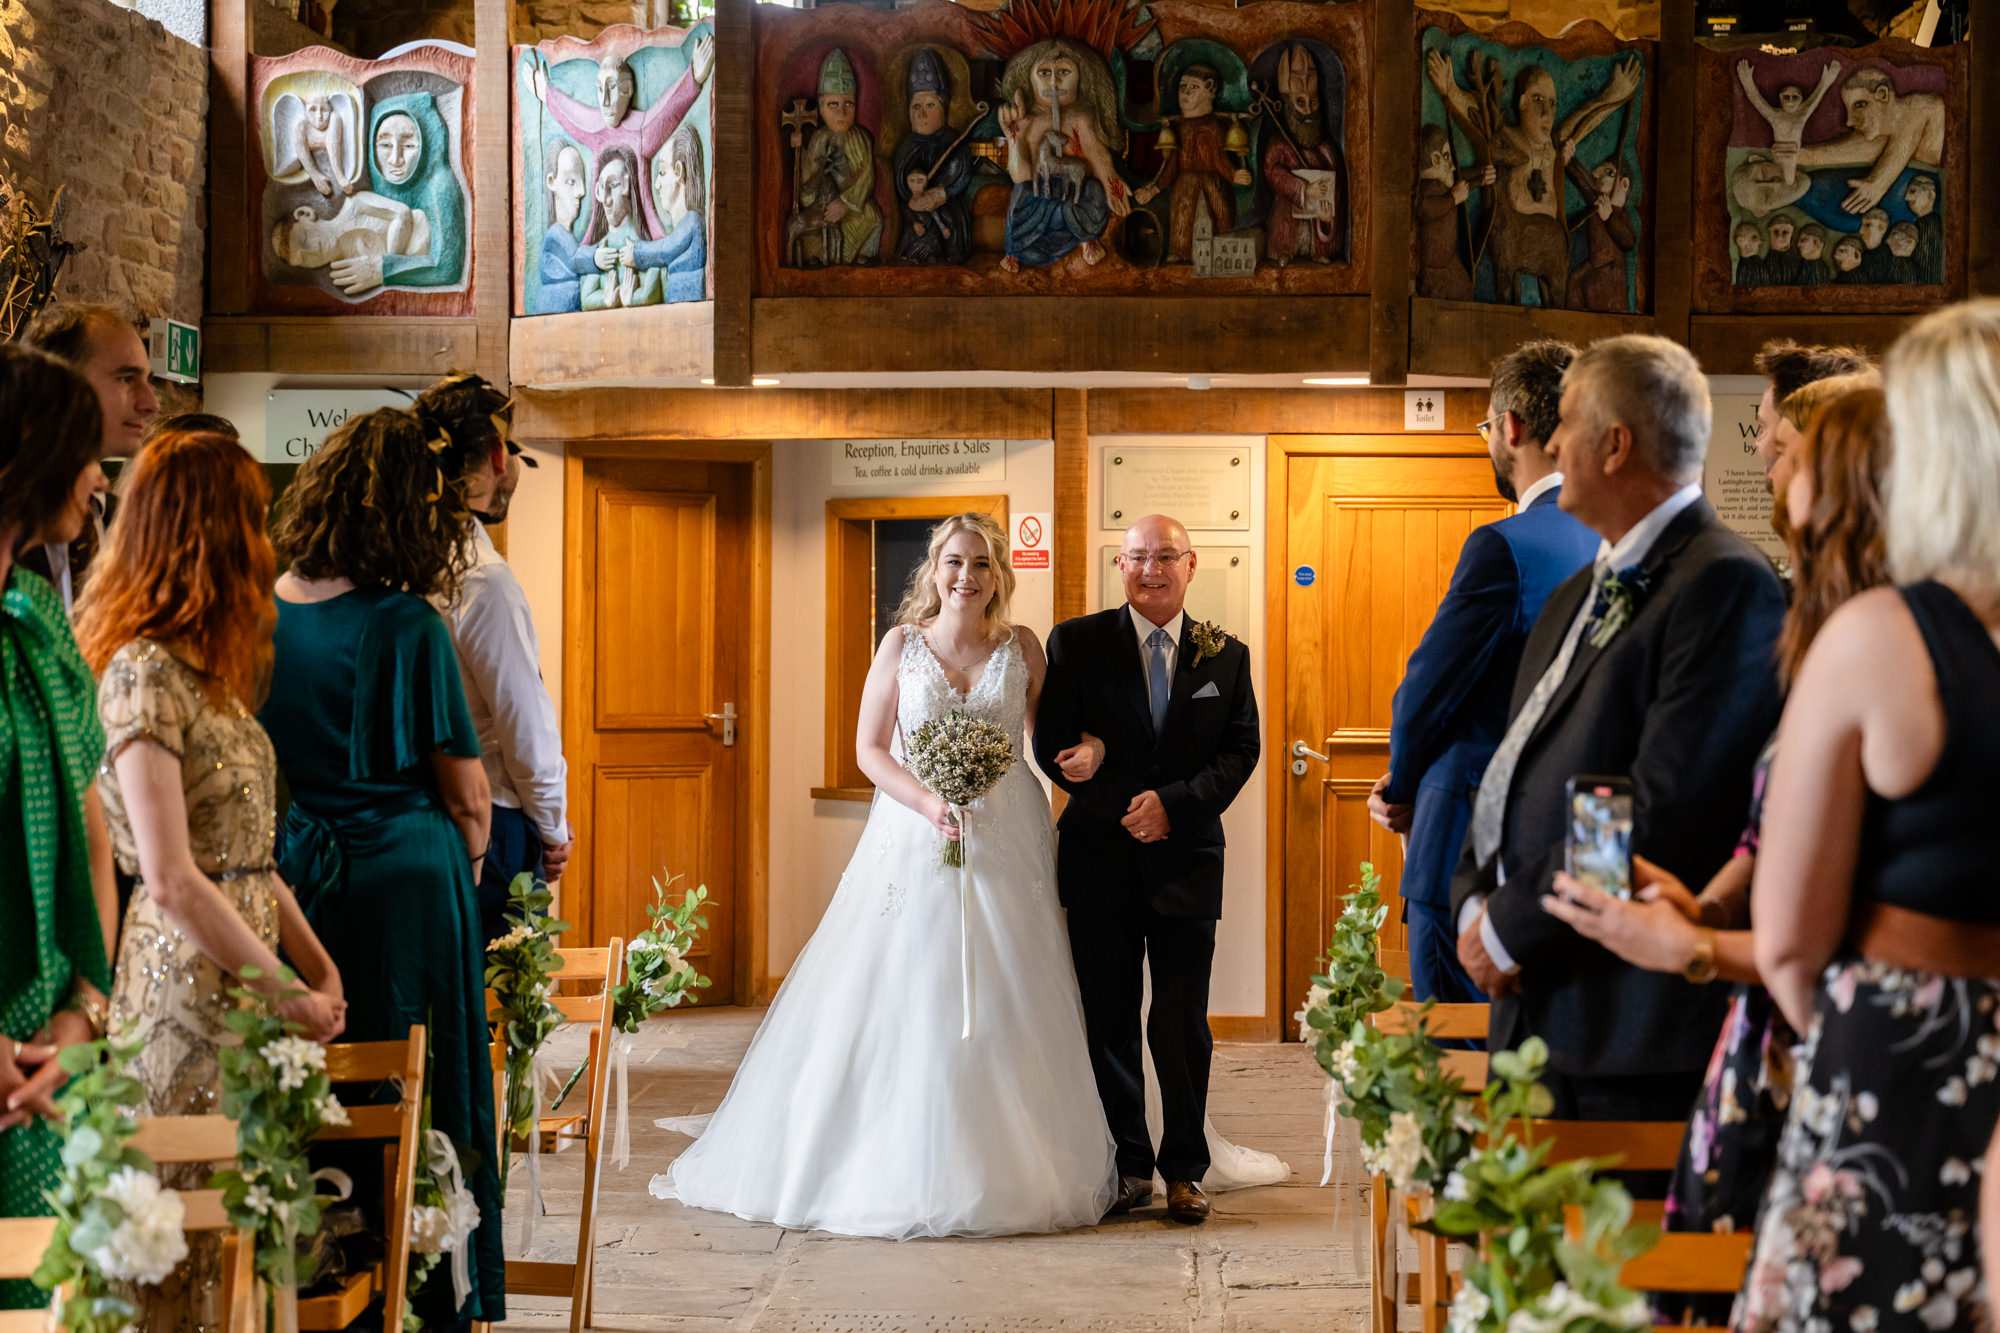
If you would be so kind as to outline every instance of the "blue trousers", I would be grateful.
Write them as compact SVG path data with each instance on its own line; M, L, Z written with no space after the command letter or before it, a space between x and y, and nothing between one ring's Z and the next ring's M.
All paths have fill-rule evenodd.
M1448 907L1405 901L1412 985L1412 998L1417 1001L1436 1000L1442 1003L1486 1003L1489 999L1472 981L1457 957L1457 932Z
M533 825L521 810L495 805L492 809L489 844L477 889L483 928L488 942L508 933L505 917L509 907L510 888L515 876L528 871L540 878L544 846Z

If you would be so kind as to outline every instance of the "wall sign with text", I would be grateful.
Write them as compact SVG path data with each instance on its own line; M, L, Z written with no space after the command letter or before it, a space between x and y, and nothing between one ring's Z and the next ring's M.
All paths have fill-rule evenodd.
M836 487L880 489L886 487L944 482L1005 480L1009 441L1002 439L875 439L832 441L830 454L831 484Z
M412 401L411 395L387 389L277 390L267 393L265 445L263 461L268 464L299 464L319 448L327 435L354 415L382 408L408 408Z

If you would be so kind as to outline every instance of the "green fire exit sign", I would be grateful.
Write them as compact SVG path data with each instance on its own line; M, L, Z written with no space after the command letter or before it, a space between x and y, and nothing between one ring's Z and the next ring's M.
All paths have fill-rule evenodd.
M200 363L200 335L197 327L168 319L153 319L149 331L149 351L153 375L180 383L193 383L199 379Z

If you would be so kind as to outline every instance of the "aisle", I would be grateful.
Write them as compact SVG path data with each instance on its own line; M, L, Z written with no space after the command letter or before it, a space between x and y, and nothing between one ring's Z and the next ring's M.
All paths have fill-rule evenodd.
M633 1153L627 1171L608 1170L600 1203L596 1328L763 1333L923 1330L950 1333L1085 1330L1095 1333L1359 1333L1367 1324L1365 1276L1341 1271L1347 1237L1335 1235L1334 1189L1318 1189L1323 1077L1299 1045L1218 1046L1210 1107L1221 1132L1237 1141L1279 1153L1295 1170L1285 1185L1221 1196L1207 1225L1190 1229L1167 1222L1160 1207L1079 1233L1011 1239L885 1242L792 1232L652 1200L646 1183L691 1141L652 1126L654 1119L713 1110L763 1011L715 1010L657 1019L637 1040L631 1070ZM556 1260L573 1254L581 1156L573 1150L542 1159L547 1207L531 1257ZM511 1297L509 1329L548 1329L567 1323L567 1303ZM523 1174L517 1160L508 1213L518 1219ZM509 1226L508 1253L517 1258L518 1223ZM1352 1231L1351 1209L1338 1230Z

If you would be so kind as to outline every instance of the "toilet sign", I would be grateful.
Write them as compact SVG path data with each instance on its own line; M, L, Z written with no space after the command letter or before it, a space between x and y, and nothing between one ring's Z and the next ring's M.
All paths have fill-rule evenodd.
M1012 540L1011 561L1015 571L1046 571L1051 569L1051 556L1053 541L1053 515L1049 513L1025 513L1015 520Z
M1445 396L1442 390L1433 389L1407 390L1405 396L1405 419L1404 430L1409 431L1440 431L1444 429L1444 414Z

